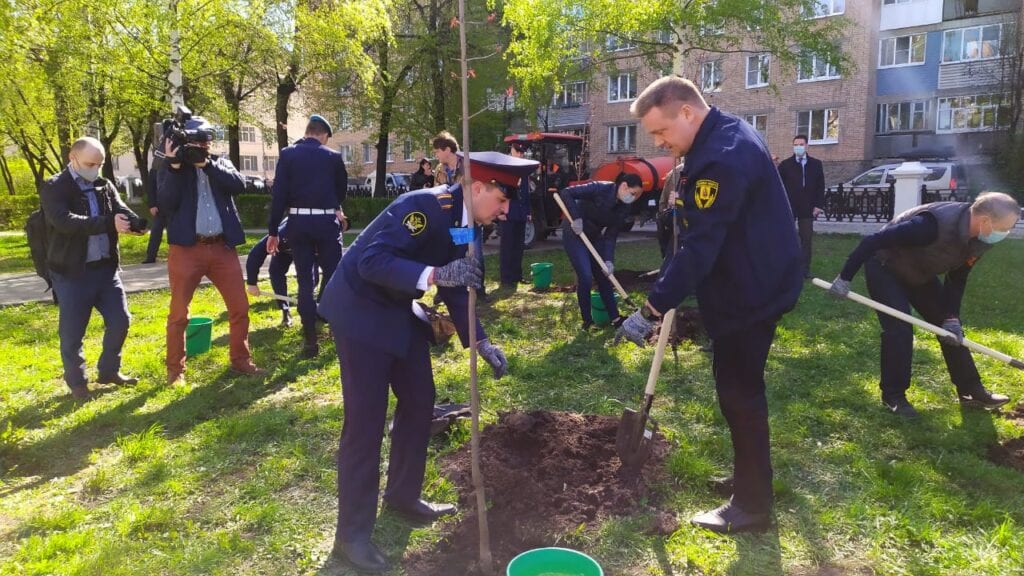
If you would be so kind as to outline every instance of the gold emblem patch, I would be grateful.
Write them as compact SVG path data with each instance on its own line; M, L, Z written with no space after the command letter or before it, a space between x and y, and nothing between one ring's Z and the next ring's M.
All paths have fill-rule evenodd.
M719 188L719 184L714 180L701 179L696 182L694 196L695 202L698 208L703 209L709 208L716 200Z
M417 211L408 214L403 220L403 224L409 231L411 235L416 236L425 230L427 225L427 220L424 214Z

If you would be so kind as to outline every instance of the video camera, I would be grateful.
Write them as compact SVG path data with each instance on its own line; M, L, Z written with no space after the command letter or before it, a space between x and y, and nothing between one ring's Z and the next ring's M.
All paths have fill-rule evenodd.
M162 123L162 140L158 150L162 154L166 142L170 141L177 150L175 160L185 163L198 164L207 160L209 153L205 147L198 145L198 143L212 141L214 137L213 127L201 116L193 116L191 110L183 105L179 105L171 118L165 119Z

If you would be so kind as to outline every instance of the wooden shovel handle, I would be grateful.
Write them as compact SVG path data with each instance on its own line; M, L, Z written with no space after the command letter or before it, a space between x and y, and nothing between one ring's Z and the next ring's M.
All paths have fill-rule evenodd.
M578 236L587 248L604 274L610 281L626 302L630 301L629 295L605 264L603 259L592 244L586 234L581 232ZM571 222L572 217L563 201L557 192L552 195L567 219Z

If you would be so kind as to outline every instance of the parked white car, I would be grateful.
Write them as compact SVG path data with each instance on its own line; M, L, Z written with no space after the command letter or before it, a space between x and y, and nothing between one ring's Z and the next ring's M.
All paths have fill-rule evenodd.
M925 185L929 191L942 190L967 190L966 172L961 164L950 161L926 161L921 163L932 172L924 177ZM890 173L901 165L899 164L885 164L873 168L842 184L845 189L858 189L884 187L896 180Z
M410 183L410 173L385 173L385 186L388 191L389 195L394 195L396 190L403 189L402 191L408 190ZM372 196L379 196L375 188L376 180L376 174L371 174L365 178L364 185L370 188Z

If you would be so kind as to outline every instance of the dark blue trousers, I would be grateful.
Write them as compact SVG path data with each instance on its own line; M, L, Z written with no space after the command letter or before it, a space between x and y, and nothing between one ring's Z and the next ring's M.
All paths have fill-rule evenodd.
M344 414L344 420L337 460L338 482L338 519L337 538L344 542L364 542L370 539L376 519L379 485L381 447L385 430L389 388L394 391L397 401L394 415L387 483L383 499L399 507L410 505L421 497L435 393L428 342L425 333L413 335L407 356L403 358L386 354L371 346L352 339L338 336L339 330L333 330L340 364Z
M271 257L268 269L271 286L276 295L288 296L286 275L293 262L292 254L280 252ZM283 310L289 310L291 305L287 302L282 300L277 300L278 307Z
M500 282L504 285L515 285L523 280L522 264L525 245L525 235L526 221L500 221Z
M733 502L748 512L767 512L773 506L772 481L773 472L770 460L769 425L764 370L775 332L776 322L764 322L747 327L740 331L713 340L713 371L720 408L729 426L734 453L734 489Z
M868 291L872 299L896 309L909 314L912 306L929 323L940 325L945 319L942 284L937 276L927 283L919 286L907 286L890 273L877 259L873 258L865 263L865 275ZM891 401L905 398L905 394L910 385L914 333L910 324L879 312L877 314L882 329L880 358L881 370L880 388L884 400ZM948 346L940 342L941 350L952 381L959 393L973 393L981 384L981 379L969 350L961 346Z
M97 364L98 378L113 377L120 371L123 345L127 335L130 321L126 297L117 266L111 260L98 266L88 267L81 275L70 277L51 271L53 287L59 302L59 336L64 380L70 388L83 388L87 385L86 366L82 342L94 308L100 313L104 321L104 334L102 344L102 351Z
M316 266L321 270L324 278L329 279L333 274L342 255L341 228L335 215L290 215L287 233L295 266L298 289L298 310L304 330L313 330L317 319L314 291L316 283Z
M563 244L570 262L575 271L577 282L577 298L583 322L593 322L591 303L591 287L595 281L610 319L614 320L620 315L615 298L615 289L581 240L570 230L563 227L562 234Z
M149 240L147 249L146 260L155 260L162 242L165 225L165 222L162 214L158 211L157 215L151 218L149 224Z

